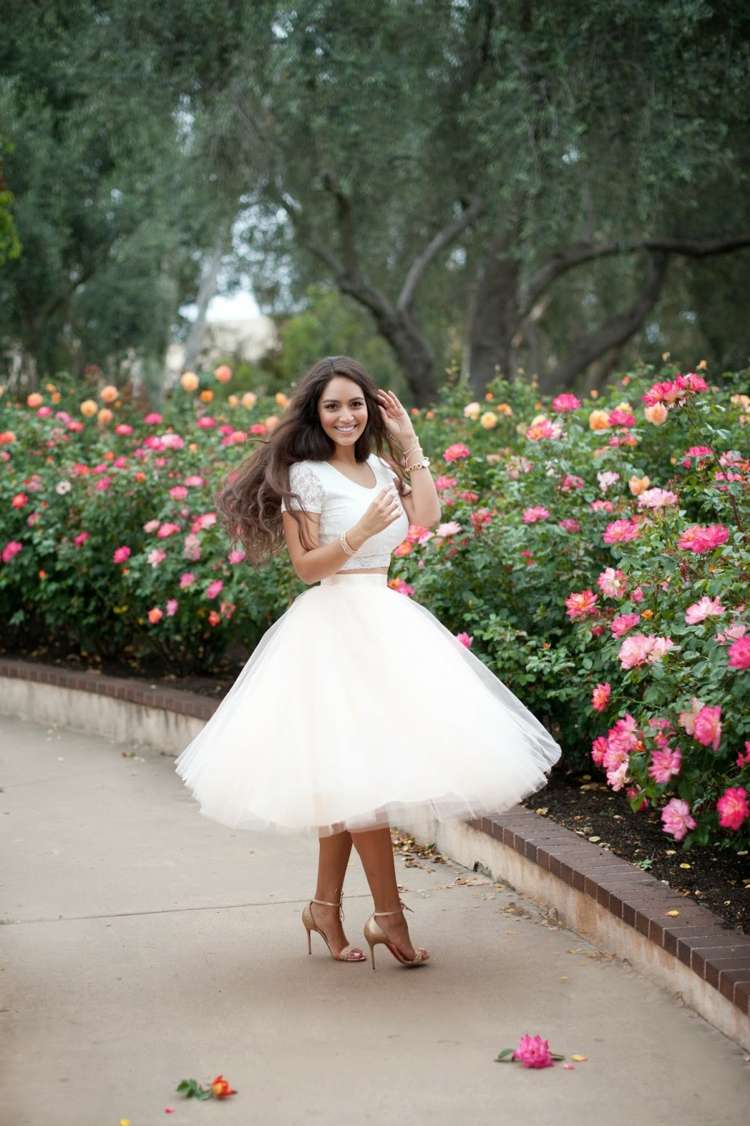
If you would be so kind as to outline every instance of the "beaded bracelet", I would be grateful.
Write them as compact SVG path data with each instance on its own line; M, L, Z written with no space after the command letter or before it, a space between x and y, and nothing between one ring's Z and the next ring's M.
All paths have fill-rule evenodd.
M427 457L422 457L421 459L412 464L405 467L405 472L410 473L418 469L425 468L429 468L430 464L430 459Z
M355 551L348 542L346 538L346 531L341 533L339 539L339 543L341 547L348 556L353 556L355 553Z

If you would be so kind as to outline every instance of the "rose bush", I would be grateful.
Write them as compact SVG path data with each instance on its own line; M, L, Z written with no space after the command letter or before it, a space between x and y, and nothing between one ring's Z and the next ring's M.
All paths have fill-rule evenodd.
M624 376L595 407L570 394L556 396L548 407L528 401L528 386L495 384L487 397L501 397L498 426L483 429L475 404L454 413L455 426L445 444L437 483L443 499L444 523L432 531L411 528L408 541L397 550L396 575L419 600L428 603L454 631L460 630L490 665L559 736L569 763L600 768L611 788L624 791L633 809L660 808L664 832L685 844L714 842L745 850L750 839L750 641L747 630L750 571L750 461L747 456L750 412L746 373L722 377L722 387L710 386L702 375L643 371ZM463 450L456 452L456 429L462 432Z
M689 846L696 841L746 849L750 835L748 788L750 777L750 637L747 632L750 547L747 373L726 374L710 383L701 364L695 373L641 367L584 400L569 392L542 403L534 380L494 381L479 404L462 382L451 379L432 409L411 411L423 445L432 458L444 512L440 526L429 530L413 526L395 554L389 583L406 596L416 596L517 693L561 741L570 765L593 767L637 809L659 808L665 833ZM62 378L20 403L0 397L0 602L9 649L57 641L90 654L132 655L178 670L211 670L231 644L242 646L244 656L302 588L283 554L261 571L251 570L217 527L211 496L228 469L276 425L288 398L226 394L232 371L223 364L212 379L187 373L160 412L139 410L110 385L81 391Z

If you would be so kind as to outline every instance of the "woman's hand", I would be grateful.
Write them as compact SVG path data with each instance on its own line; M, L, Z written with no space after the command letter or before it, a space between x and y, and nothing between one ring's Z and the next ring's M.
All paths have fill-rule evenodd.
M400 402L394 392L377 389L378 403L385 426L391 438L404 450L410 445L419 442L408 414L406 410Z
M360 533L367 538L379 532L398 519L402 511L401 502L393 486L385 486L377 495L355 526ZM348 537L351 543L354 537Z

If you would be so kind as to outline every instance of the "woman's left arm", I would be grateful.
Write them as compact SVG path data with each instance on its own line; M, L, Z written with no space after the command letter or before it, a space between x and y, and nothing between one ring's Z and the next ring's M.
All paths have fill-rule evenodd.
M430 528L439 523L441 516L441 508L439 496L429 467L414 468L410 473L411 492L400 497L410 523ZM421 460L423 456L420 443L407 412L392 391L378 390L378 398L380 407L386 427L392 440L407 457L406 466L411 465Z

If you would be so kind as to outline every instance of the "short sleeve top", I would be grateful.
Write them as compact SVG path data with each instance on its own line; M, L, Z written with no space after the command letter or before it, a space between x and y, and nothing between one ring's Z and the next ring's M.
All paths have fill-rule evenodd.
M370 487L357 484L328 462L307 460L294 463L289 467L289 486L291 491L298 493L305 511L320 514L319 541L322 546L335 540L358 521L383 487L394 484L396 475L386 461L373 453L366 459L375 476L375 484ZM391 524L366 540L359 550L342 565L341 570L388 566L392 552L405 539L409 525L408 517L399 498L400 514ZM299 509L300 505L292 498L289 506ZM282 500L280 509L286 512L286 505Z

